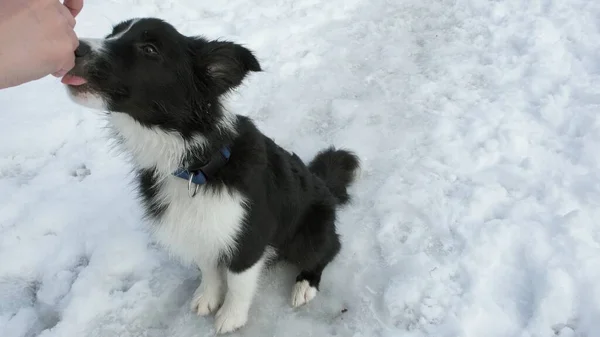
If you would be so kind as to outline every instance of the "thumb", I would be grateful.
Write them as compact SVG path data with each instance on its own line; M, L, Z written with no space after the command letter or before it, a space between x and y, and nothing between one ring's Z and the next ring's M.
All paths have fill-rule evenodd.
M64 6L68 8L71 14L74 18L79 14L83 7L83 0L65 0L64 2Z

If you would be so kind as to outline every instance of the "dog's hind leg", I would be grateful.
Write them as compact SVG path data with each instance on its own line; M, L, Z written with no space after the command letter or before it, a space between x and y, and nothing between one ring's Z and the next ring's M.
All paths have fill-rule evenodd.
M286 259L294 263L299 267L301 271L297 277L296 282L292 291L291 301L294 308L305 304L312 300L318 292L322 273L325 268L337 255L341 249L341 245L339 237L335 229L335 209L329 205L321 204L315 204L305 216L296 234L289 244L286 248L285 255Z

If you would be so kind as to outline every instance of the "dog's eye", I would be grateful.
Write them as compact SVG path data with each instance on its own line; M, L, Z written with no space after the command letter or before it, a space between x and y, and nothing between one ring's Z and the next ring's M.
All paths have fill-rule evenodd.
M154 46L148 44L146 45L141 46L141 49L145 54L155 56L153 55L158 55L158 51L157 50Z

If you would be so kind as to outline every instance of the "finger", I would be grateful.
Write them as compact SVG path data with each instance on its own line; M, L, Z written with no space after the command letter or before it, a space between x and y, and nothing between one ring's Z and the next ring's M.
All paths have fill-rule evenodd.
M60 77L64 76L67 73L72 69L74 68L75 64L74 56L72 57L56 72L53 74L57 74L54 76Z
M76 23L76 22L69 9L64 6L60 6L59 4L58 9L60 13L65 19L68 23L71 28L74 28Z
M79 44L79 40L74 30L70 29L69 29L67 33L69 36L70 41L72 46L72 50L73 52L78 48Z
M83 0L65 0L64 2L64 6L68 9L73 17L75 17L79 14L83 7Z
M76 48L72 41L69 45L68 43L66 47L63 51L63 57L60 59L62 60L58 68L59 69L52 74L57 77L61 77L65 75L69 71L74 68L75 64L75 56L74 51Z

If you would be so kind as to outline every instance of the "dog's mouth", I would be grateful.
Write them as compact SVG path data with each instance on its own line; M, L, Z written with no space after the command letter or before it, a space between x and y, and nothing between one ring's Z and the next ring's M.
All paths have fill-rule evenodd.
M71 86L75 86L77 87L86 84L88 81L84 78L83 77L71 74L66 74L61 80L62 83Z

